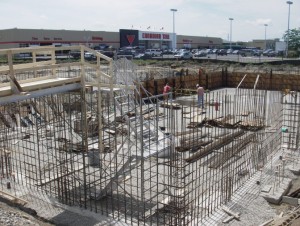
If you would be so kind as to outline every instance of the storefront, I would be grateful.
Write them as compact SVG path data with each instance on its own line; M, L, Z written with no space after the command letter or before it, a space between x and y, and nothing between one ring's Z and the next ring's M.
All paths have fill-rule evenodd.
M120 47L133 46L137 46L143 49L170 49L172 46L173 39L172 38L172 33L160 32L139 31L137 30L129 30L121 29L120 32Z
M135 47L139 47L142 49L172 49L173 43L177 49L184 48L216 48L222 45L222 39L214 37L206 37L194 36L178 35L166 32L146 31L127 29L120 29L119 32L93 31L83 30L84 31L64 30L55 30L33 29L19 29L15 28L13 29L0 30L0 49L25 47L34 46L46 46L51 45L56 46L79 45L84 45L93 48L100 48L111 47L117 49L121 47L126 47L130 46Z

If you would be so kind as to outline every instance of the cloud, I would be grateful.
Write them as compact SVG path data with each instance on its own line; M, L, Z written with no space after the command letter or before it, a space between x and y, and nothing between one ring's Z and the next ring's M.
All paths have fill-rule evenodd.
M23 28L44 29L89 30L117 31L121 28L131 28L143 30L150 26L153 31L163 27L165 32L172 32L173 24L173 20L171 8L175 8L179 10L175 13L176 33L183 35L220 37L226 39L229 32L229 17L234 18L233 25L233 39L249 41L250 40L260 38L262 33L264 24L268 24L268 32L270 37L282 38L282 31L285 31L287 27L287 19L288 7L285 1L279 0L238 0L174 0L170 1L152 0L125 0L127 1L95 0L86 1L78 0L54 0L50 1L32 0L21 1L19 0L0 0L0 6L3 10L1 14L2 18L6 18L5 23L0 23L0 29L5 29L14 27ZM298 3L296 1L291 7L291 15L290 28L299 27L300 21L300 16L297 12ZM10 12L18 12L18 16L16 16Z
M272 20L270 19L266 19L258 18L260 19L252 20L254 21L248 20L247 19L246 23L256 26L264 26L265 24L269 25L272 24Z

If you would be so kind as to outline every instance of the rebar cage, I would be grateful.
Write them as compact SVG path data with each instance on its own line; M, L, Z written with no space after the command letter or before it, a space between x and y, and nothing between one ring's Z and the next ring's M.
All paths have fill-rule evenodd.
M32 197L37 193L43 193L54 198L64 204L83 208L113 217L131 224L174 225L196 225L204 221L218 208L230 201L233 194L239 190L246 181L259 171L282 146L296 150L299 144L298 131L298 92L269 91L258 88L260 80L258 75L252 89L243 88L243 78L237 88L225 88L205 93L205 108L198 107L196 95L172 98L172 94L152 96L138 81L139 72L135 65L125 59L120 59L108 67L100 68L86 64L72 68L70 64L65 68L55 69L55 75L61 78L84 77L80 88L40 95L23 97L12 102L6 101L1 104L0 123L0 155L1 190L9 191L5 185L9 182L13 191L26 198L25 189ZM53 70L36 69L32 72L30 67L27 72L15 74L16 80L25 80L36 74L53 75ZM103 79L97 76L102 73L107 74ZM282 132L286 128L290 128L290 133Z

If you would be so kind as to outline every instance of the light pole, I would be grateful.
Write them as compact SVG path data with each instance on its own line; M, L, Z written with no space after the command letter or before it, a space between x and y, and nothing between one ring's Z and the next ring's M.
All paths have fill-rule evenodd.
M172 11L173 15L173 40L172 45L173 43L172 47L174 51L176 48L176 42L175 27L175 12L177 12L177 9L169 9Z
M288 57L288 53L289 41L289 30L290 16L290 5L294 3L292 1L288 1L285 3L287 3L289 7L288 8L288 33L287 37L286 52L286 57Z
M264 24L265 28L265 51L267 48L267 44L266 37L266 33L268 24Z
M232 48L232 24L233 18L229 18L230 22L230 51Z

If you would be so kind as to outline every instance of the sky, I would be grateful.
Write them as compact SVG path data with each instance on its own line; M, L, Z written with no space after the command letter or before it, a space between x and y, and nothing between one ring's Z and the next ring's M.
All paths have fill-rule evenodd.
M134 29L146 31L156 31L173 32L173 13L169 9L178 9L175 13L175 31L177 35L219 37L225 40L230 40L230 28L231 26L232 41L251 41L254 39L265 39L265 31L267 39L282 38L283 34L288 28L288 16L289 6L285 0L109 0L39 0L0 0L0 19L1 17L0 29L22 28L23 29L85 30L98 31L119 31L119 29ZM300 28L300 14L298 10L300 6L299 0L295 0L290 7L290 20L289 25L290 29L296 28ZM231 24L229 18L233 18ZM268 27L263 25L268 23Z

